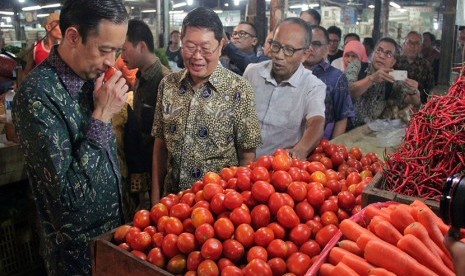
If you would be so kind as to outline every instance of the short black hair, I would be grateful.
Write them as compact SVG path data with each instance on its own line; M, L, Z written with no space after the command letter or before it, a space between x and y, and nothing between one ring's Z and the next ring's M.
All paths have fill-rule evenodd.
M327 30L329 34L334 34L338 36L339 38L340 39L342 35L342 32L340 28L336 26L330 26Z
M319 31L323 32L324 36L326 41L324 42L329 43L329 33L324 27L320 26L312 26L312 30L321 30Z
M135 19L133 19L129 21L128 26L127 36L126 37L128 41L132 43L133 46L136 46L139 42L143 41L147 46L147 47L151 53L155 52L154 42L154 38L152 33L149 27L144 21Z
M435 35L430 32L424 32L423 35L423 37L427 36L429 37L431 42L433 43L437 40L436 39Z
M64 34L67 29L72 26L76 27L82 39L82 44L86 43L89 32L98 30L99 25L102 20L107 20L115 24L123 24L127 22L129 18L129 16L123 3L119 0L91 0L93 1L85 0L65 0L60 13L60 31Z
M313 9L307 9L309 10L301 11L300 15L303 15L301 14L306 13L312 16L316 21L317 25L320 25L321 21L321 16L319 12L317 10Z
M253 31L252 36L253 34L256 38L258 36L257 29L255 25L253 23L245 21L240 21L238 25L243 24L249 25L252 29Z
M220 42L223 37L223 25L219 17L212 9L204 7L198 7L187 14L183 21L182 26L181 36L184 38L187 27L191 27L204 28L213 32L216 40Z
M303 48L308 48L310 45L312 38L312 27L305 21L300 18L296 17L289 17L278 23L280 24L276 27L275 31L283 24L296 24L302 27L305 31L304 44Z
M170 32L170 38L173 34L177 33L179 34L181 33L177 30L174 30Z
M458 30L460 31L465 30L465 26L459 26Z
M346 37L355 37L357 41L360 41L360 36L358 34L354 33L348 33L345 35L344 36L343 40L345 44L345 40L348 38Z
M367 46L371 49L374 49L375 43L374 44L374 39L371 37L365 37L363 40L363 44Z

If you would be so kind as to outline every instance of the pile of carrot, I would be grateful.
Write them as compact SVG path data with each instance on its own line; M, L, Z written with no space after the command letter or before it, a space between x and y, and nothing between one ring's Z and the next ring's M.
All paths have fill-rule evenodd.
M400 204L393 204L380 209L371 205L364 208L365 216L369 222L365 227L350 219L344 219L339 226L344 238L337 243L331 250L328 257L328 262L322 264L319 270L319 275L323 276L344 275L381 275L385 276L396 275L418 275L424 276L431 275L450 276L455 275L451 258L442 241L449 227L441 221L427 205L417 200L410 205Z
M413 114L408 127L404 141L395 152L387 155L384 173L385 179L385 189L391 191L402 194L427 199L439 200L442 192L442 187L448 177L456 173L465 172L465 115L465 87L463 76L451 87L447 95L441 96L435 95L417 112Z

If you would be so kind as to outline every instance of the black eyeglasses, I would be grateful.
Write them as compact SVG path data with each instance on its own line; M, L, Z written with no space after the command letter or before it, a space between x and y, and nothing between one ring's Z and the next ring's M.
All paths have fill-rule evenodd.
M328 44L323 43L319 41L313 41L310 43L310 47L315 50L317 50L323 46Z
M385 51L380 47L375 50L376 54L380 56L383 55L387 58L393 58L395 54L390 51Z
M270 45L270 50L275 53L280 53L278 52L282 49L283 50L283 54L288 57L292 57L296 51L305 50L309 48L307 47L298 48L294 48L287 46L283 46L279 43L275 41L271 40Z
M255 36L245 31L233 31L231 36L238 36L239 38L243 38L248 36L252 37L256 37Z

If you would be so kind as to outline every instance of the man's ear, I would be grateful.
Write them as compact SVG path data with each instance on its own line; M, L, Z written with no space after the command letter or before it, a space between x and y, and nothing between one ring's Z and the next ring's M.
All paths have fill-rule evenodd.
M74 27L70 27L65 31L64 40L65 40L73 47L77 46L80 42L81 41L81 37L79 34L78 30Z
M310 54L310 48L307 48L307 49L303 51L303 54L301 60L302 63L306 61L308 58Z

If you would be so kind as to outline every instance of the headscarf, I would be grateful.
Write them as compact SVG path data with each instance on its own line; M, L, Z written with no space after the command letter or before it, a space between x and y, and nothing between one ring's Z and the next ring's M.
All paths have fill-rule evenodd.
M367 63L368 61L368 57L367 57L364 45L359 41L354 40L349 42L344 46L343 58L344 57L346 53L351 52L355 53L357 56L360 62L362 62Z

